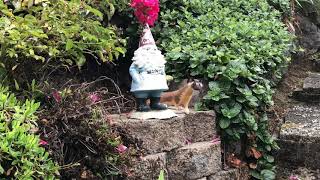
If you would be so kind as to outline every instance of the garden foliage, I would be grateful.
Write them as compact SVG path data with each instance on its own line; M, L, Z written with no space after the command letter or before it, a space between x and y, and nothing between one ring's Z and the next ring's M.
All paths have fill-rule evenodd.
M104 1L97 3L93 1L86 1L74 0L70 1L62 0L50 0L32 1L17 1L0 1L0 23L1 65L10 71L15 69L18 65L28 60L32 59L47 63L53 62L57 65L65 65L69 66L75 64L80 67L85 63L87 56L95 58L98 61L111 61L119 57L120 55L125 53L125 40L118 36L116 27L109 25L105 28L102 24L104 14L94 7L98 8L104 5L108 5L104 10L108 12L106 16L110 19L114 12L114 6L108 1Z
M8 88L0 87L0 166L0 179L42 179L40 178L49 179L55 179L58 170L58 166L48 158L49 154L41 147L39 145L40 140L38 136L32 134L31 132L35 127L35 122L37 118L34 114L38 108L40 104L33 101L27 101L24 103L19 102L14 95L8 92Z
M162 0L160 22L156 28L158 39L168 61L167 72L178 79L190 76L204 78L209 82L209 90L205 98L207 106L216 109L218 124L222 131L223 138L227 140L235 140L246 139L248 143L248 149L252 147L263 153L262 157L257 160L257 168L251 173L258 179L273 179L275 175L271 151L278 147L268 131L268 119L266 111L272 104L272 87L275 81L280 78L290 59L289 51L292 39L281 20L280 13L268 4L267 1L249 0L178 0L174 1Z
M61 92L57 91L67 81L71 83L67 78L73 72L79 73L78 69L74 70L73 66L81 68L89 60L95 60L98 64L115 60L126 52L126 40L120 37L120 29L110 24L110 20L116 11L127 6L122 0L105 0L101 1L95 0L16 0L8 1L0 1L0 82L3 82L3 77L8 77L8 82L14 82L16 92L25 91L33 97L37 97L36 93L41 94L41 112L36 113L42 121L37 121L33 114L40 105L29 100L24 104L18 103L13 95L7 93L7 89L0 89L1 118L0 123L0 179L8 179L12 178L19 179L54 179L56 175L63 179L79 178L87 174L88 178L100 176L105 177L115 176L121 172L118 168L122 162L116 149L120 142L120 138L107 127L104 117L106 113L105 108L109 108L116 100L109 101L110 97L103 101L109 103L103 106L98 101L102 96L85 93L79 90L74 92L67 88ZM61 166L59 174L55 172L59 169L49 158L44 149L39 147L39 138L30 132L39 132L44 140L51 139L46 143L52 159ZM111 94L111 89L105 90L107 86L96 94L99 94L105 91ZM79 79L72 74L72 79L78 83ZM64 67L70 68L71 73L65 72ZM39 127L35 128L31 125L39 123ZM57 76L60 72L63 76ZM57 69L62 71L56 73ZM20 98L20 94L15 95Z

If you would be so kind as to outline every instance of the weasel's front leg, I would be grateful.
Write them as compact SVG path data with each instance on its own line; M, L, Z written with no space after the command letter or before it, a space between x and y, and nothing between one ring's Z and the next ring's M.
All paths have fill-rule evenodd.
M189 114L190 112L188 106L186 106L185 108L184 106L184 110L186 114Z

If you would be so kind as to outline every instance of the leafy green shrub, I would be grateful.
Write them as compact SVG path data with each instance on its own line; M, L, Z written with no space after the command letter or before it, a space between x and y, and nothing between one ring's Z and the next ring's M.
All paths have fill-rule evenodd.
M0 86L0 143L1 141L0 150L0 179L4 178L7 179L13 178L18 179L32 179L30 178L38 179L42 178L49 179L55 179L58 168L48 157L49 154L41 147L39 145L40 140L38 136L34 135L29 132L34 128L35 121L37 117L34 115L40 104L33 101L26 101L25 103L21 103L16 99L14 95L9 93L7 88Z
M125 40L118 37L116 27L110 26L106 27L102 26L103 14L98 10L88 5L85 1L75 0L71 1L59 0L42 0L37 4L33 4L33 1L23 1L32 3L24 4L19 1L8 1L6 5L2 0L0 3L0 26L1 64L8 70L13 70L19 65L29 59L33 59L47 63L55 62L55 65L65 65L69 66L75 63L80 67L86 62L86 56L91 56L104 62L111 61L120 55L125 53Z
M168 61L167 68L168 73L179 79L188 76L204 78L209 82L209 90L205 98L208 106L216 110L218 123L225 140L239 140L243 138L248 140L248 148L253 147L264 154L257 162L258 168L251 174L260 179L274 179L273 157L270 156L272 149L277 148L275 141L268 132L267 125L268 118L266 112L267 108L272 105L272 86L276 80L280 78L290 59L289 52L292 36L286 31L286 27L280 21L280 13L272 8L266 1L248 0L178 0L174 1L162 0L162 8L159 25L155 29L163 50Z
M116 10L120 11L120 12L125 10L127 9L129 4L129 0L102 0L104 1L98 0L86 0L87 3L98 9L104 14L107 16L108 20L112 20L111 19L114 14Z
M290 3L292 3L294 1L298 2L299 4L298 0L268 0L268 3L284 14L286 16L290 16L291 14L291 10Z

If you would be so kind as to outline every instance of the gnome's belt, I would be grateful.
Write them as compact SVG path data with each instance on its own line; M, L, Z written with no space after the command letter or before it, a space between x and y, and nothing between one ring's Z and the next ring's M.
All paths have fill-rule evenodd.
M163 70L150 70L146 71L147 73L148 74L159 74L164 75L165 74ZM141 72L140 71L140 73L141 73Z

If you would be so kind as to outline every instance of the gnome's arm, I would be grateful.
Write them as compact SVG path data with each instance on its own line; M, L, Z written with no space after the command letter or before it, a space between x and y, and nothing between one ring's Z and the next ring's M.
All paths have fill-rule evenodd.
M131 76L133 81L138 83L140 81L139 72L137 68L138 67L132 64L129 69L129 72Z

